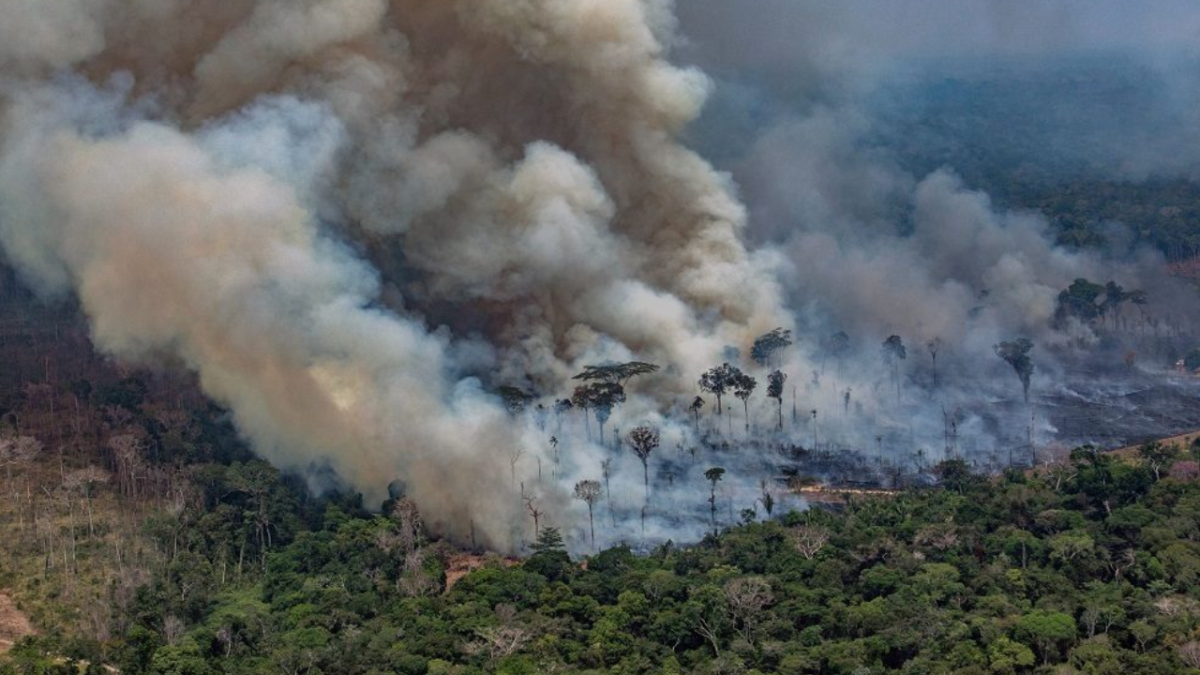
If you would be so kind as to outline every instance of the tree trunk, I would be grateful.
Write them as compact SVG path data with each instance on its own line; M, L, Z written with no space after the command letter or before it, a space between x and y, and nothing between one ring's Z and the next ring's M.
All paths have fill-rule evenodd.
M588 503L589 513L589 522L591 538L592 548L594 553L596 548L595 543L594 521L593 514L593 506L591 502Z
M648 502L649 493L648 482L648 462L645 460L643 460L644 478L644 484L646 499L647 504Z

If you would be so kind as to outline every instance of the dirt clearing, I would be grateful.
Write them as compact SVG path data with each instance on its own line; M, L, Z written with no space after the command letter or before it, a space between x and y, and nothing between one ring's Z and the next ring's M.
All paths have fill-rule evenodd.
M34 628L29 620L18 608L8 595L0 592L0 654L4 654L12 647L14 643L22 638L35 632Z

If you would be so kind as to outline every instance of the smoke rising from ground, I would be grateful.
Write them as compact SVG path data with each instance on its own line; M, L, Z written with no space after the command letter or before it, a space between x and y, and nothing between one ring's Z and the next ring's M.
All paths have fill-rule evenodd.
M1005 2L927 3L700 0L679 6L685 60L705 68L717 81L715 101L688 135L734 175L749 210L750 240L785 253L784 282L809 361L787 364L793 379L817 369L801 390L801 409L850 420L836 438L852 448L875 446L877 434L896 452L942 456L953 417L980 450L1001 448L1026 435L1043 444L1057 439L1057 430L1045 420L1030 422L1030 411L990 411L987 425L975 415L1021 394L1017 379L995 355L994 345L1021 335L1034 339L1034 390L1056 394L1066 389L1070 365L1059 360L1073 345L1098 345L1105 337L1080 321L1053 322L1058 294L1078 277L1108 281L1147 291L1150 301L1142 316L1173 317L1180 331L1192 332L1197 300L1195 290L1164 276L1162 256L1147 249L1130 249L1120 223L1109 224L1107 252L1059 248L1050 222L1040 213L1006 209L944 162L965 143L1002 148L1014 138L969 139L986 98L969 98L951 131L895 124L932 110L940 101L1001 82L1022 97L1012 107L1049 120L1041 138L1054 142L1023 159L1077 172L1100 171L1109 179L1194 176L1194 106L1180 105L1196 92L1194 30L1200 15L1187 3L1167 3L1151 13L1122 3L1061 1L1020 8ZM1128 79L1091 85L1109 95L1100 99L1032 98L1048 87L1030 76L1062 71L1057 82L1136 73L1150 83L1131 90L1152 98L1132 99ZM890 335L901 335L908 346L907 380L920 394L896 395L881 359L881 343ZM915 170L902 135L914 127L923 133L933 167ZM852 346L845 355L831 359L821 341L836 331L846 331ZM1104 344L1114 365L1124 350L1150 350L1148 340L1124 338L1125 345ZM1068 125L1110 111L1114 120L1085 123L1086 132L1071 134L1056 108L1066 105ZM939 384L926 344L939 340ZM1036 126L1014 118L1008 126L1021 130ZM1129 112L1149 106L1155 114ZM1098 391L1103 377L1091 375Z
M726 180L675 138L697 114L711 84L702 73L666 62L675 27L669 3L632 0L474 2L342 0L128 3L10 0L1 31L0 236L6 256L41 295L79 294L100 349L135 364L181 362L198 373L205 391L229 407L258 452L285 468L332 470L376 504L398 477L438 529L465 539L471 527L485 543L508 548L521 505L510 494L508 456L524 453L526 465L548 451L543 437L508 420L501 404L484 389L508 383L554 393L585 363L633 355L671 367L656 383L665 391L688 392L688 380L727 344L743 342L781 320L780 293L769 265L740 243L745 214ZM455 332L426 317L466 314L470 328ZM400 251L401 263L376 267L368 260L378 251ZM550 488L541 500L562 503L566 494Z

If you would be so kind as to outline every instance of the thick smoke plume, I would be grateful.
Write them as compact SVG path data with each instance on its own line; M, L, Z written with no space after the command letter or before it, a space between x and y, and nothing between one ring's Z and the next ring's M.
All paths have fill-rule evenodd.
M1166 276L1160 254L1131 246L1121 223L1108 224L1108 251L1056 246L1053 225L1040 213L1005 208L943 160L963 142L999 149L1021 137L967 138L967 130L926 131L927 153L941 163L917 170L891 125L911 108L919 118L941 97L966 96L997 80L1022 89L1019 103L1052 125L1057 105L1079 114L1042 137L1075 139L1066 128L1095 113L1096 99L1037 98L1032 74L1065 72L1058 81L1127 74L1112 64L1131 64L1154 85L1136 89L1123 80L1101 81L1089 91L1115 92L1100 100L1114 120L1089 124L1081 146L1047 147L1021 159L1027 164L1069 165L1077 172L1100 170L1106 180L1195 177L1195 107L1179 104L1196 98L1194 31L1200 16L1188 3L1168 2L1151 13L1119 2L1059 0L1032 7L982 0L954 4L860 0L834 4L796 0L697 0L678 6L687 42L681 54L717 79L717 97L689 135L736 178L749 211L749 240L783 253L782 276L810 364L792 363L784 370L813 379L801 386L801 408L826 421L826 437L834 435L851 448L876 448L892 456L923 452L932 462L969 445L980 452L1050 443L1059 437L1044 411L1012 404L1022 389L994 348L1019 336L1034 340L1032 390L1063 399L1089 399L1107 389L1123 395L1161 383L1130 367L1116 372L1122 356L1145 351L1147 371L1160 375L1167 361L1161 341L1103 334L1084 321L1055 321L1059 293L1079 277L1145 290L1150 300L1131 318L1168 324L1162 335L1195 335L1196 290ZM879 347L892 334L907 342L910 396L892 394ZM837 331L848 335L851 347L835 359L821 342ZM1082 357L1096 347L1097 363ZM1130 88L1146 98L1126 98ZM936 370L929 349L938 351Z
M1004 3L761 0L448 0L0 0L0 245L8 260L43 297L79 296L100 349L128 363L191 368L264 458L315 477L334 473L377 505L397 479L440 533L511 550L530 538L530 515L536 510L585 548L586 508L569 498L575 481L605 479L599 540L688 538L769 502L780 445L866 452L883 469L1002 449L1027 428L1030 448L1056 432L1017 401L1022 388L994 348L1006 339L1032 338L1033 390L1076 395L1055 350L1102 341L1092 325L1055 319L1057 294L1079 276L1147 291L1152 312L1194 316L1195 299L1162 278L1160 257L1143 249L1091 252L1058 248L1044 216L1004 208L950 166L915 172L877 140L886 129L878 103L882 82L909 77L912 64L976 53L1047 60L1092 45L1186 44L1195 18L1189 2L1170 0L1168 12L1131 14L1125 2L1062 0L1015 12ZM544 406L570 394L584 365L637 359L663 368L635 381L601 444L586 413L512 415L492 392L507 386L537 392ZM723 361L736 362L760 378L753 398L688 419L699 374ZM755 337L777 327L794 330L797 344L775 358L788 379L781 398L764 398L767 375L745 360ZM1131 174L1187 173L1200 164L1155 149L1186 145L1149 133L1135 155L1117 157ZM619 439L643 422L662 430L650 477ZM906 355L881 363L880 344L894 335L907 343ZM714 463L731 468L718 487L703 477ZM726 174L680 141L695 138Z
M708 95L707 77L665 60L676 30L669 2L630 0L311 0L158 1L5 0L0 25L0 236L6 256L41 295L77 293L90 319L97 346L124 361L149 364L181 362L198 373L205 391L230 408L257 451L284 468L330 469L377 503L397 477L441 531L507 548L521 505L510 493L508 457L524 453L526 463L549 452L542 437L509 422L489 388L509 383L554 393L584 364L633 355L669 366L656 385L677 393L728 344L740 344L781 321L780 295L768 255L750 255L740 240L746 216L725 178L676 140ZM552 489L543 500L566 499Z

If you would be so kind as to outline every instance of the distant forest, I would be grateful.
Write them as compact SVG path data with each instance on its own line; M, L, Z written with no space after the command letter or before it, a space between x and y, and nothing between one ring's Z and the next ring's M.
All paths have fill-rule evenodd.
M967 67L962 74L919 80L883 90L876 99L880 123L871 142L892 150L903 168L919 176L949 165L973 188L984 190L1003 208L1041 211L1055 227L1060 245L1105 248L1121 253L1136 244L1152 245L1173 262L1200 256L1200 150L1190 147L1200 142L1200 132L1193 121L1195 93L1162 80L1154 70L1135 62L1084 57L1055 69L1031 70L1018 64Z

